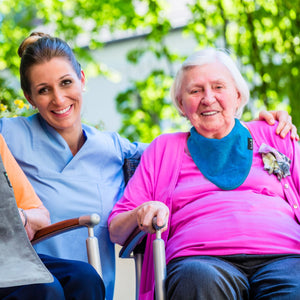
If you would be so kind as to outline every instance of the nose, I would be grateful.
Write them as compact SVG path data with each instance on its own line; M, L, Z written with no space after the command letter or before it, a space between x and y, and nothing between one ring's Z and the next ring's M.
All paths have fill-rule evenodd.
M202 104L207 105L209 105L215 101L215 97L213 92L211 88L206 88L203 93L202 101L201 99Z
M57 105L61 105L64 101L64 97L63 92L59 89L54 89L53 92L53 98L52 102L53 102Z

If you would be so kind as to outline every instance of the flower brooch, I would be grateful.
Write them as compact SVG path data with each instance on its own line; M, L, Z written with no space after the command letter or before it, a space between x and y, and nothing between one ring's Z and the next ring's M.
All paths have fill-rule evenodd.
M283 178L290 175L290 165L291 161L289 158L272 147L267 145L263 143L260 147L259 149L259 153L261 153L264 165L264 170L268 171L269 174L273 174L277 177L280 182L282 178Z

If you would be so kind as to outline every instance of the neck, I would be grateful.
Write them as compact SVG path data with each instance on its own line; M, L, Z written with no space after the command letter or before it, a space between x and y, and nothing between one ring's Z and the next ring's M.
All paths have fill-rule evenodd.
M75 144L73 145L69 145L71 151L74 157L76 155L79 150L80 150L83 145L85 141L85 137L83 133L83 131L81 131L81 134L79 138Z
M217 131L211 130L212 131L204 130L201 132L200 132L195 128L198 133L204 137L210 139L221 139L225 137L230 134L233 129L235 125L235 119L233 119L231 123L225 128L220 128L222 129Z
M71 130L67 132L66 131L62 132L59 132L64 139L67 143L69 147L71 152L72 152L73 156L75 156L81 148L85 142L85 136L84 136L82 127L80 126L79 128L75 130Z

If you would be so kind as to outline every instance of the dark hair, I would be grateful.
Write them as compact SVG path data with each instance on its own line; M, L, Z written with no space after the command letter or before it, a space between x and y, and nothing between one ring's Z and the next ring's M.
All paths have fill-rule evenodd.
M49 61L53 58L58 57L63 57L67 59L71 64L78 77L81 78L81 67L75 57L73 52L69 46L66 42L59 38L53 37L47 34L39 32L33 32L20 45L18 50L18 54L21 58L20 69L20 77L21 87L24 93L31 94L30 81L28 77L28 72L31 67L37 64Z

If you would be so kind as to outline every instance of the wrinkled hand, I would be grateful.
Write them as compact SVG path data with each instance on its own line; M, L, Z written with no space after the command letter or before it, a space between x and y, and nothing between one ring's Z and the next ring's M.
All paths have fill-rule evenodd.
M258 119L266 121L268 124L273 125L276 119L279 122L275 132L283 138L291 131L291 139L295 139L297 142L299 139L299 135L297 134L297 130L296 126L292 124L292 119L290 115L285 111L266 111L264 110L259 113L259 115Z
M167 227L169 214L169 210L167 206L163 203L158 201L148 201L150 202L146 202L137 208L136 214L137 222L141 230L142 230L149 233L154 233L155 231L152 224L154 216L155 217L157 218L157 226L162 227L165 223L165 226L161 229L161 233L162 232L166 231Z

